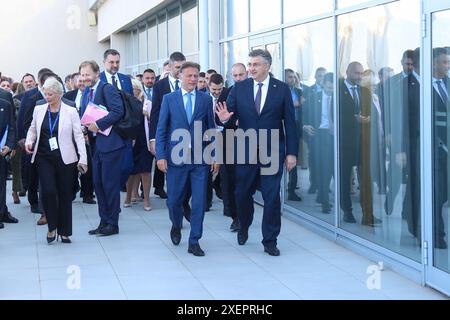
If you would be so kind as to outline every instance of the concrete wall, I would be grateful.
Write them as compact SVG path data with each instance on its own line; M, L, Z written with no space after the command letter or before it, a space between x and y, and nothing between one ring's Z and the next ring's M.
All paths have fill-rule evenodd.
M109 41L101 44L97 41L97 27L90 27L88 23L88 1L84 0L14 0L3 3L0 12L0 19L3 27L0 36L0 70L3 75L12 77L16 80L20 80L23 74L29 72L35 74L42 67L48 67L63 77L68 74L77 71L80 62L89 59L93 59L100 63L102 62L102 54L109 46Z
M115 33L125 26L147 13L152 9L163 2L165 0L108 0L102 4L98 10L98 40L102 41L108 38L111 34Z

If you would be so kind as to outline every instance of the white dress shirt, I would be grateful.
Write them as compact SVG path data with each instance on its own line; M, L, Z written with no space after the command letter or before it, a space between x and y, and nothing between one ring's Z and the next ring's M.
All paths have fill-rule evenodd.
M359 99L357 100L361 101L361 100L358 94L359 88L359 86L358 85L354 85L352 84L347 80L344 81L354 101L355 101L355 97L353 95L353 88L357 89L356 90L356 94L357 94Z
M445 84L443 80L444 79L437 79L433 77L433 86L436 91L444 102L445 98L446 97L442 97L438 87L439 86L438 82L441 81L440 84L440 86L443 90L445 94L446 92L447 97L449 97L449 93L448 92Z
M178 85L180 89L181 87L181 82L180 80L176 79L169 74L168 79L169 77L169 82L171 90L171 92L174 92L176 87L176 81L178 80Z
M322 106L321 119L321 123L319 127L319 129L330 129L330 123L329 118L330 120L329 110L331 109L329 104L331 103L332 96L328 96L323 90L322 93Z
M105 75L108 83L114 85L112 79L112 77L113 75L106 71L105 70ZM122 90L121 84L118 74L115 74L115 79L117 83L117 86L119 90Z
M192 109L192 116L194 115L195 111L196 94L196 90L193 91L189 93L191 93ZM186 112L188 98L187 95L188 91L187 91L182 88L181 87L181 92L183 97L184 107L184 108Z
M270 80L270 75L268 75L266 79L262 82L261 82L263 85L261 89L262 93L261 102L261 108L260 110L262 114L262 112L267 98ZM254 80L254 100L256 100L256 97L259 89L258 82Z
M77 95L75 101L77 110L79 111L81 107L82 98L83 94L83 91L79 89L77 92Z

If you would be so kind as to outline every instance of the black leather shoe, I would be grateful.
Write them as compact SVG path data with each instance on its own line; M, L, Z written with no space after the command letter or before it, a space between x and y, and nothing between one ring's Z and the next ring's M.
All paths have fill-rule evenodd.
M31 205L30 211L33 213L37 214L41 214L41 210L40 210L38 205L37 204L35 205Z
M349 223L356 223L356 220L351 212L346 212L348 213L344 213L343 221Z
M167 199L168 198L167 193L163 190L165 189L155 189L155 195L159 195L158 196L163 199Z
M290 192L292 193L289 193L288 198L289 201L294 201L299 202L303 200L294 192Z
M107 225L105 224L100 224L97 228L89 231L88 234L91 235L98 235L100 230L101 229L105 227Z
M308 194L315 194L317 192L317 188L313 187L315 186L310 186L310 188L308 190Z
M237 235L238 243L238 244L242 246L243 245L245 245L248 239L248 232L240 231L239 231Z
M233 232L238 232L240 229L240 227L238 219L234 219L230 227L230 230Z
M331 212L331 206L329 205L322 205L322 213L325 214L330 214Z
M110 236L119 234L119 228L118 226L114 226L110 224L107 225L99 230L99 235L102 236Z
M98 203L92 198L84 198L83 201L83 203L88 204L94 205Z
M0 222L12 224L16 224L20 221L19 220L13 217L10 213L11 212L4 213L0 220Z
M181 230L176 228L172 228L170 234L172 243L176 246L178 246L180 244L181 240Z
M271 256L280 256L280 252L278 248L277 248L275 244L274 246L265 246L264 248L264 252L268 253Z
M4 229L4 224L0 222L0 229Z
M189 253L193 254L194 256L201 257L205 256L205 254L203 250L201 248L199 244L194 244L196 245L189 245L188 252Z
M446 250L448 247L447 243L446 242L443 238L439 238L441 239L436 240L435 248L438 249L442 249Z

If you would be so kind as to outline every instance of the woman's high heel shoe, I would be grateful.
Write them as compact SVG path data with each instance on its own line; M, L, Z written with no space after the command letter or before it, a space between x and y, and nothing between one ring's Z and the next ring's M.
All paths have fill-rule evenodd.
M53 243L56 239L57 237L55 232L55 235L52 237L48 237L48 234L47 237L47 243L49 244Z

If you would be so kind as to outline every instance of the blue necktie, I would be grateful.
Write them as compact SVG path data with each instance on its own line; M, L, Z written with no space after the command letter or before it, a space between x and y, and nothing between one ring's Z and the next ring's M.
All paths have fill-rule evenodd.
M147 96L148 100L152 101L150 100L152 100L152 96L151 89L149 88L147 88Z
M190 124L192 119L193 113L192 95L192 93L188 93L186 94L187 98L186 109L186 113L188 121L189 125Z
M442 85L443 81L441 80L437 80L436 82L438 89L440 95L445 105L446 104L449 102L449 98L447 94L443 88Z
M179 80L176 80L175 85L175 91L176 91L180 90L179 84Z

